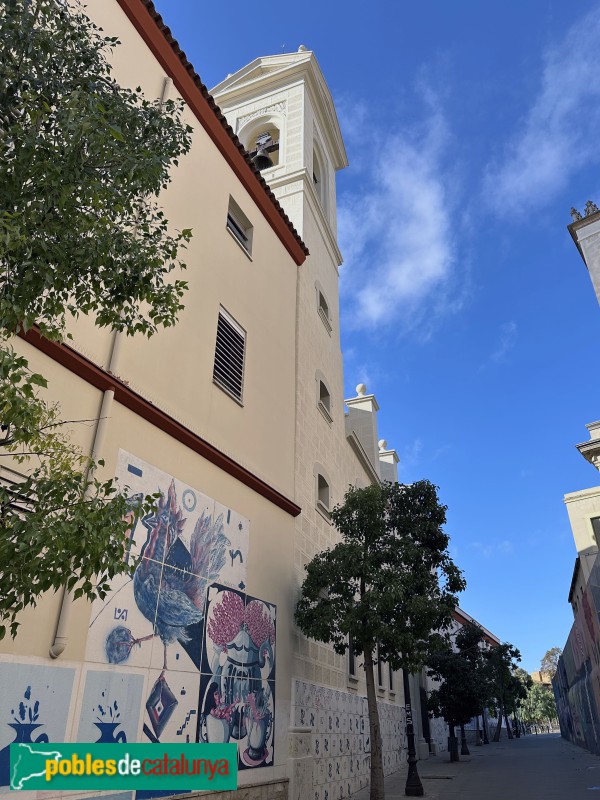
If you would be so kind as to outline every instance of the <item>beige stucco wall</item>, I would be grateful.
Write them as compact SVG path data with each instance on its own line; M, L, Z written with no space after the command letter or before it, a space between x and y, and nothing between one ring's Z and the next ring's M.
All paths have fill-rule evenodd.
M189 269L180 276L190 283L178 326L158 333L152 340L123 337L116 374L144 397L293 500L295 480L295 328L297 266L194 116L187 109L183 118L194 128L192 149L173 173L172 182L160 201L173 228L192 227L194 236L184 256ZM292 669L294 585L294 517L115 401L108 418L105 442L100 455L106 463L99 476L113 476L119 448L125 449L236 511L251 522L246 592L277 606L275 766L240 773L240 784L279 779L285 777ZM0 642L0 661L25 659L37 664L69 665L82 672L91 607L85 600L74 603L70 619L68 645L57 663L50 661L48 651L54 636L60 604L58 595L45 595L36 608L22 613L18 639ZM141 87L150 99L160 96L165 75L115 1L90 0L86 10L108 35L117 35L122 43L114 55L114 77L121 83ZM29 358L31 366L49 378L48 399L60 402L65 419L97 419L103 394L19 339L15 346ZM243 407L212 382L217 319L220 305L247 331ZM92 319L80 318L69 323L73 347L103 368L107 368L113 335L94 326ZM254 226L251 260L225 228L230 194ZM87 453L91 451L95 425L91 422L72 425L73 440Z
M183 120L194 128L192 149L172 172L172 183L159 198L173 229L191 228L194 236L183 256L188 269L178 276L190 282L177 327L161 331L151 339L125 338L116 371L132 388L241 463L288 496L293 492L294 456L294 434L288 411L293 408L295 351L294 330L296 266L289 254L193 114L187 108ZM142 86L148 97L159 98L165 74L116 3L92 0L87 10L109 35L118 35L123 45L114 54L114 77L123 85ZM217 323L220 305L246 330L246 351L243 408L212 382ZM80 319L70 325L75 347L99 364L106 365L110 348L110 333L99 332L90 319ZM227 209L231 195L254 226L251 261L226 228Z
M594 487L590 489L569 493L564 496L564 500L567 510L577 552L581 560L579 580L584 587L587 582L591 569L598 553L598 543L594 536L591 522L591 518L600 516L600 487Z

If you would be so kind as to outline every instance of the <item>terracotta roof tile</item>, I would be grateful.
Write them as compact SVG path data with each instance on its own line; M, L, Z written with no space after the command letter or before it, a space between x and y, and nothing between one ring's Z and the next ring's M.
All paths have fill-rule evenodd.
M309 256L309 251L284 210L264 179L250 158L243 145L238 138L191 63L156 9L152 0L141 0L165 38L182 63L186 70L213 111L226 132L242 154L257 179L305 254Z

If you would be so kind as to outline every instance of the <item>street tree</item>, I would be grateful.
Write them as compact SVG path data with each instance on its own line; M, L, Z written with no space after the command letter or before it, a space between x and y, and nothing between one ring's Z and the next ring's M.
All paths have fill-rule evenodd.
M95 462L70 443L67 423L45 394L47 383L11 345L11 337L35 325L46 338L63 339L68 318L91 314L96 325L129 334L152 335L161 327L175 324L187 283L173 276L174 269L184 267L180 252L191 236L191 230L172 231L156 199L169 182L169 170L191 147L190 128L183 123L181 103L146 101L140 90L121 87L113 78L109 61L117 40L106 36L87 18L80 5L56 0L8 0L0 5L0 376L0 455L4 478L0 483L0 637L18 630L17 613L35 602L43 592L65 586L90 599L104 594L109 578L127 569L122 558L128 504L113 482L94 478Z
M551 678L553 678L557 670L559 660L562 654L562 650L558 647L553 647L546 652L543 657L540 664L540 671L546 674Z
M464 727L472 718L480 714L489 697L489 680L483 648L483 630L475 624L466 624L460 628L453 640L449 640L443 648L432 651L427 660L428 675L440 683L430 694L428 700L428 708L435 716L443 718L448 723L450 738L450 761L459 761L457 738L455 728L458 724L461 728L463 746L461 754L468 755Z
M530 725L540 726L557 718L557 713L554 695L551 689L538 683L534 683L529 689L526 697L521 704L521 711L524 722Z
M486 651L485 655L490 684L490 696L495 706L498 720L493 741L499 742L503 720L516 706L517 701L523 692L521 682L514 673L521 659L520 651L509 643L503 643ZM512 739L512 734L507 721L507 735Z
M295 615L296 622L304 635L322 642L331 642L337 653L343 654L350 646L355 656L362 657L366 680L371 742L371 800L384 800L384 784L381 737L373 672L377 658L408 674L423 667L433 639L441 639L441 632L448 628L458 595L466 584L448 552L449 537L443 530L446 507L440 504L435 486L423 479L410 485L386 483L359 489L350 487L342 503L332 511L331 518L342 539L332 548L316 555L308 565Z

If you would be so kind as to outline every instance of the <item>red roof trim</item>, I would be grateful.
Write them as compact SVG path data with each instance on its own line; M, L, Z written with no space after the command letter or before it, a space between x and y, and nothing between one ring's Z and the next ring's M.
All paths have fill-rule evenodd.
M279 203L254 165L205 86L150 0L116 0L155 57L173 81L178 91L220 151L223 156L261 211L297 265L301 265L309 252Z
M107 372L67 345L51 341L45 338L35 329L31 329L21 336L25 341L94 387L102 391L113 390L116 401L218 467L292 516L298 516L301 511L300 507L257 476L157 407L133 390L117 377Z

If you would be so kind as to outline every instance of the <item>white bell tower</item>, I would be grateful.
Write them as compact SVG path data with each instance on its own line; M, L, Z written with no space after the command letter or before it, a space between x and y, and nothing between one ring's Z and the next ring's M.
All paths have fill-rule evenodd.
M281 203L296 228L311 250L312 236L306 217L311 211L323 237L327 240L334 262L342 263L336 240L337 221L336 217L335 172L348 164L332 98L314 54L301 45L297 53L258 58L216 86L212 91L213 96L248 152L256 152L258 138L267 133L271 138L266 147L264 166L261 173Z

